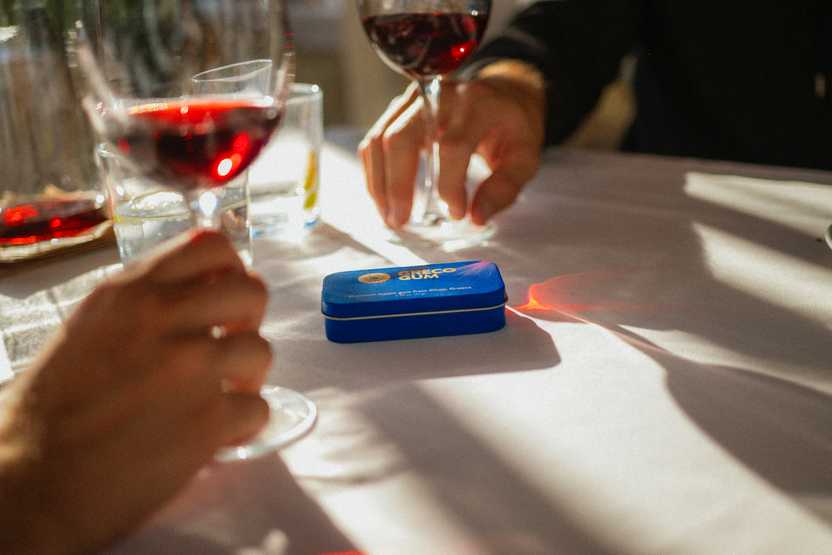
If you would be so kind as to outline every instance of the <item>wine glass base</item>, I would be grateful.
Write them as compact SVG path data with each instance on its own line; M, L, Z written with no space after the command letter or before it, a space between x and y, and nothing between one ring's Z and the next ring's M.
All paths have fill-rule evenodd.
M317 417L317 408L311 401L304 396L292 390L277 386L268 386L261 389L261 396L266 400L270 407L270 416L268 424L252 441L244 445L222 449L216 454L215 459L220 462L227 462L252 459L283 447L305 435L312 427Z
M825 238L826 242L830 249L832 249L832 225L830 225L827 230L826 233Z
M440 247L444 250L450 252L470 247L481 246L496 234L497 228L495 224L489 223L484 226L477 226L467 219L457 221L438 218L431 223L410 223L402 230L397 232L397 242L403 245L430 247Z

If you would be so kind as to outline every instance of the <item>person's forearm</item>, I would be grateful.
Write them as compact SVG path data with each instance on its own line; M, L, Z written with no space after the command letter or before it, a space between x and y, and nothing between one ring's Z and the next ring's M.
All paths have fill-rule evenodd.
M39 540L43 533L36 530L38 519L36 515L31 514L31 491L27 496L26 487L26 476L21 459L21 455L17 446L0 443L0 497L3 501L0 505L0 553L25 555L45 552L41 547Z
M25 397L8 398L0 394L0 501L0 553L12 555L44 554L59 555L78 552L80 548L73 543L73 537L59 532L58 525L49 515L49 507L44 506L43 488L48 487L49 476L38 476L39 460L45 454L41 453L38 438L42 437L44 431L37 422L26 416ZM13 410L19 418L7 418ZM9 388L22 385L16 382Z

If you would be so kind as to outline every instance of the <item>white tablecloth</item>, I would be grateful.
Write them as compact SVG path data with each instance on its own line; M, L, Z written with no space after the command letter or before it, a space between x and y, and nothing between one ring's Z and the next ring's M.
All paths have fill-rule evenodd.
M270 380L308 393L320 406L320 419L312 434L282 452L249 463L210 467L139 532L112 548L114 553L322 553L354 549L373 554L725 553L832 554L832 254L820 240L832 211L832 174L642 156L555 151L546 156L545 167L514 208L497 219L501 230L490 245L462 251L410 250L384 241L351 149L328 145L323 168L324 223L299 247L259 241L256 246L257 266L270 284L272 299L264 330L278 354ZM500 264L509 289L511 309L506 330L490 335L341 346L325 340L319 306L321 277L340 270L471 258L488 258ZM6 347L24 355L39 335L32 310L55 323L94 281L114 269L115 252L105 251L0 279L0 306ZM10 307L25 307L29 325L8 319Z

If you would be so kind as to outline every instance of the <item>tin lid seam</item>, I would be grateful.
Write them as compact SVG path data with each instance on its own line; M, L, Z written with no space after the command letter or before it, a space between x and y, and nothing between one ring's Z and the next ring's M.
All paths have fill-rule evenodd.
M352 321L369 320L393 318L442 315L464 313L481 312L495 310L506 306L507 302L500 303L502 304L486 307L438 311L407 313L382 315L378 315L355 317L338 317L330 316L324 313L325 319L335 321Z

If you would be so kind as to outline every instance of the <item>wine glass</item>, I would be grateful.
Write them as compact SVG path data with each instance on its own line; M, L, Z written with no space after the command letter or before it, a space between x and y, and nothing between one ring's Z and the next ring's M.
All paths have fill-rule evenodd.
M195 226L219 230L221 187L244 175L278 128L294 74L294 56L285 0L81 0L74 46L84 87L83 108L101 140L133 166L133 170L185 195ZM224 450L217 455L219 460L247 459L280 447L308 431L316 418L316 406L299 393L272 385L260 391L272 410L269 424L250 444ZM194 77L200 73L256 59L265 80L262 87L237 90L207 90L194 87Z
M454 221L449 217L447 206L438 195L439 161L439 145L437 139L437 119L441 81L460 67L478 47L486 29L490 13L491 0L358 0L358 7L364 29L375 51L388 66L417 83L425 107L424 114L428 144L426 151L424 181L417 186L412 217L406 231L430 243L459 248L480 243L491 237L495 231L494 225L476 226L468 220Z

